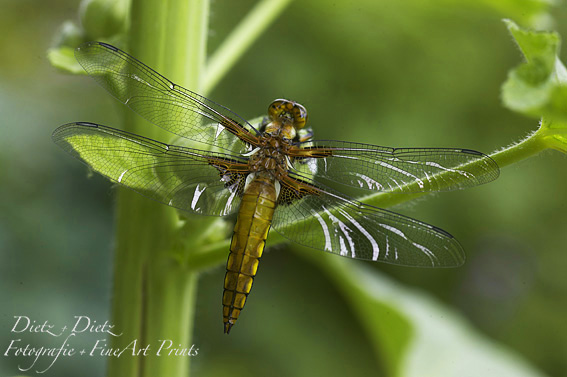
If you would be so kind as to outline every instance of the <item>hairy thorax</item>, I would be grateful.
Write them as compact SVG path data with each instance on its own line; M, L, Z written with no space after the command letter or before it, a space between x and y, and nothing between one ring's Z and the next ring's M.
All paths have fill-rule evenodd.
M287 175L288 165L289 159L287 155L291 145L290 141L286 139L280 134L275 134L265 133L261 140L261 144L254 153L250 156L249 163L250 171L260 173L264 173L270 175L276 179L280 180L283 176Z

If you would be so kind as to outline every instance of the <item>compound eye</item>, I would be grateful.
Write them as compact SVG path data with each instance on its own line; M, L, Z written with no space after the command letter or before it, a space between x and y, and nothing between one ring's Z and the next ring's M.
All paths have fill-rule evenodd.
M301 105L295 102L293 110L294 122L294 127L298 130L304 128L307 122L307 111L304 106Z
M271 121L292 123L292 126L297 130L304 128L307 121L307 112L305 107L295 102L283 99L276 99L269 105L268 114Z
M285 111L286 105L290 102L284 99L275 99L270 105L268 111L268 113L270 120L274 121L278 120L279 116Z

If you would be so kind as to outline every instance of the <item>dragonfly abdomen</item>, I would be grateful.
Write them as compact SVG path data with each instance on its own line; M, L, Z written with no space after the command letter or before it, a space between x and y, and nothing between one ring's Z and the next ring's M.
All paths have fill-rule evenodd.
M250 292L260 259L262 255L276 205L277 196L274 182L271 178L258 176L246 187L243 195L232 239L225 278L223 298L223 312L224 332L229 333L245 304L247 297Z

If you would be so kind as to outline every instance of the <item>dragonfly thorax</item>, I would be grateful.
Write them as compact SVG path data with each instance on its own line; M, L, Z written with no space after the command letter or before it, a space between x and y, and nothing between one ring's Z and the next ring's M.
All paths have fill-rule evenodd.
M255 172L267 172L275 178L280 180L283 175L287 174L288 162L287 164L288 159L287 155L291 145L290 141L281 135L273 135L266 133L261 139L260 145L254 153L250 155L249 164L250 171Z

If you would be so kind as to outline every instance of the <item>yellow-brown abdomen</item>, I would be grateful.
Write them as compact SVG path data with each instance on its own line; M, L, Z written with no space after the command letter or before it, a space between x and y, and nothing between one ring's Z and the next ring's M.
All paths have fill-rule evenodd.
M264 249L267 236L271 223L276 205L277 196L274 182L271 178L263 177L255 177L246 188L243 195L232 239L225 278L223 298L223 312L224 332L229 333L245 304L248 295L252 287L253 279L256 274L258 265Z

